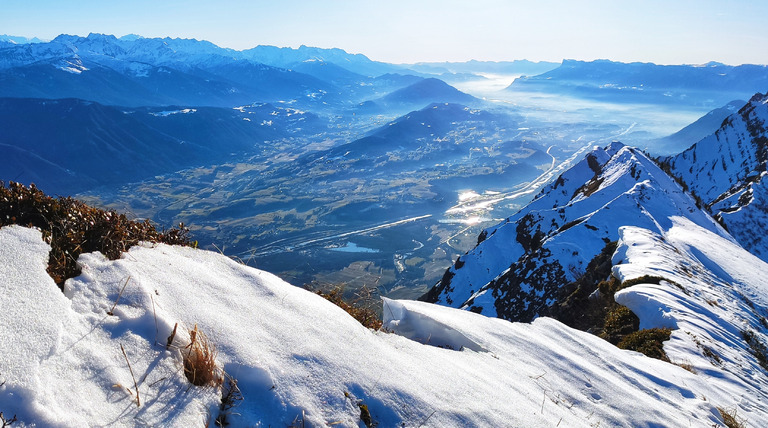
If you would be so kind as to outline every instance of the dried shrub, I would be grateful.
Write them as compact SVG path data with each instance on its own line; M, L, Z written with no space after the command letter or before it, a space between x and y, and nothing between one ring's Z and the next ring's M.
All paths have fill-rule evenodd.
M621 285L621 281L611 274L608 279L599 282L597 286L601 293L601 294L613 297L615 293Z
M367 405L360 402L358 406L360 410L360 419L364 424L366 428L374 428L379 424L374 421L371 415Z
M606 316L601 337L615 345L619 343L626 336L638 331L639 327L639 319L628 307L620 305L616 305Z
M694 374L698 373L694 367L689 361L684 361L686 362L673 362L671 363L682 368Z
M640 277L626 280L620 283L619 287L615 291L630 287L639 284L659 284L663 281L671 282L660 276L645 275Z
M645 275L640 277L626 280L622 282L616 277L612 276L607 280L599 283L598 287L603 294L613 295L620 290L639 284L659 284L663 281L666 281L678 285L677 284L662 277L649 275Z
M663 342L670 339L671 329L665 328L653 328L651 329L643 329L625 336L617 345L620 349L626 349L641 352L647 356L665 361L670 361L663 349Z
M222 375L215 361L217 353L215 346L207 337L203 332L199 331L197 325L193 329L189 331L190 337L190 343L182 350L184 374L193 385L200 386L218 386L222 384Z
M364 326L371 329L377 330L382 327L382 321L378 314L372 309L368 307L364 307L348 303L343 296L343 290L341 287L337 287L328 292L317 291L316 293L332 303L333 303L341 308Z
M16 415L9 419L6 419L3 414L3 412L0 412L0 421L1 425L0 428L10 427L13 423L18 422Z
M715 364L722 364L722 360L719 355L712 350L713 349L704 345L701 345L702 353L702 354L708 358Z
M595 293L601 280L610 276L612 267L611 258L616 249L617 241L607 242L603 250L590 261L583 273L572 269L572 273L576 279L572 282L561 287L557 302L548 308L543 315L555 318L569 326L584 331L588 331L598 335L602 330L606 316L616 305L613 300L613 296L605 293Z
M238 406L244 399L237 383L236 379L230 376L225 373L224 376L226 380L223 388L220 407L220 412L215 421L215 426L220 427L224 427L229 426L229 416L234 408Z
M560 233L569 229L585 221L587 219L583 218L580 218L573 220L563 225L558 229L557 233Z
M768 347L759 339L754 331L748 329L742 331L741 334L744 339L747 343L751 349L753 354L763 369L768 371Z
M39 228L52 248L49 258L48 273L62 289L65 281L80 274L76 261L80 253L98 251L111 260L119 258L122 253L142 241L191 246L188 230L181 225L178 229L159 231L147 220L142 222L130 220L123 214L91 207L80 201L67 197L52 198L32 185L28 187L14 182L5 183L0 180L0 227L13 224Z
M726 427L731 428L746 428L746 420L742 418L738 418L737 414L736 409L731 410L721 407L717 407L718 410L721 416Z

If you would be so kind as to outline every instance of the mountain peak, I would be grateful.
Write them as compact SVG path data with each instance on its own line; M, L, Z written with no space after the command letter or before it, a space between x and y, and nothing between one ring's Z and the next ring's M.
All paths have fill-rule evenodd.
M591 260L601 252L606 243L617 240L620 227L627 225L641 227L663 234L672 227L674 217L684 217L701 227L723 236L728 236L709 216L696 207L696 202L653 162L638 150L616 142L604 148L596 148L581 161L544 189L527 207L498 225L485 231L485 238L472 250L459 258L454 266L447 271L442 281L425 296L426 300L516 321L529 321L545 313L547 308L557 301L560 286L577 279L579 272L583 272Z
M439 79L435 78L427 78L416 82L406 87L393 92L383 97L380 101L390 104L414 104L441 103L451 103L468 104L477 100L476 98L459 90Z
M134 41L145 38L143 36L131 33L118 38L119 40L126 41Z
M113 42L119 40L113 35L111 35L99 33L89 33L89 34L86 38L90 40L100 40Z

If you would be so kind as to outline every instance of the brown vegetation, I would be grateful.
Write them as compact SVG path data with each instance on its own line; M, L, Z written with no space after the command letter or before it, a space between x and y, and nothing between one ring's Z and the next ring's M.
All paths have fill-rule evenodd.
M337 287L328 292L317 291L316 293L344 310L364 326L371 329L377 330L382 327L382 321L379 315L374 310L369 307L364 307L359 305L354 302L350 303L345 300L343 296L343 290L341 287Z
M142 241L157 242L178 245L192 245L188 237L188 230L181 225L178 229L159 231L147 220L142 222L130 220L123 214L91 207L84 203L68 197L52 198L32 185L28 187L11 181L7 186L0 180L0 227L13 224L39 228L52 248L49 258L48 272L57 284L63 288L64 281L81 273L76 261L80 253L99 251L111 260L119 258L122 253Z
M215 361L217 353L215 346L207 337L195 324L195 328L189 331L190 337L190 343L185 347L186 351L182 350L184 374L193 385L200 386L219 386L223 383L222 374Z
M629 308L617 303L614 298L615 292L641 283L660 284L663 280L680 287L673 282L661 277L647 275L623 281L612 275L612 256L617 247L616 242L609 242L600 253L591 260L584 273L573 282L564 286L561 291L561 297L549 310L547 314L572 327L595 334L620 348L638 351L648 356L669 361L663 350L662 342L669 339L670 329L657 329L639 330L640 320Z
M616 345L622 349L626 349L640 352L649 357L659 359L665 361L670 361L663 349L663 342L669 340L671 334L671 330L667 328L652 328L637 331L627 335Z
M735 409L733 410L726 409L722 407L717 407L718 411L723 419L725 425L729 428L746 428L746 421L738 417Z
M9 426L18 421L16 415L9 419L6 419L3 414L3 412L0 412L0 422L2 425L1 424L0 428L4 428Z

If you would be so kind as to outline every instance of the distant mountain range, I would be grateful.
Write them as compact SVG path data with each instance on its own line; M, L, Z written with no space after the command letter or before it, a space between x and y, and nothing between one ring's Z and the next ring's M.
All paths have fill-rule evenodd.
M622 103L641 102L669 104L682 104L707 106L711 108L719 107L735 99L746 99L756 92L765 90L768 86L768 65L745 65L733 66L716 63L710 63L703 65L658 65L650 63L622 63L605 60L589 61L565 60L559 67L538 75L518 78L508 87L509 91L539 91L559 93Z
M44 43L44 41L36 37L30 38L17 36L13 36L2 34L4 35L0 35L0 47L4 44L18 44L39 43Z
M184 105L229 107L257 102L291 102L320 109L329 104L342 104L379 94L400 87L380 87L388 80L373 82L372 76L406 71L401 67L371 61L363 55L351 55L339 49L298 48L294 49L263 46L244 51L221 48L209 42L186 39L153 39L137 37L116 38L108 35L91 34L87 37L62 35L47 43L0 44L0 97L51 98L80 98L110 105L134 106L159 105Z
M0 37L0 97L37 98L80 98L108 105L136 106L180 105L229 107L257 102L288 102L315 110L344 107L380 98L407 85L392 79L379 79L383 75L411 75L415 78L437 77L452 82L479 79L484 75L523 75L510 86L509 91L538 91L563 94L620 102L642 102L719 107L734 99L744 99L768 86L768 69L764 66L750 65L734 66L712 63L701 66L683 65L666 66L643 63L621 63L604 60L590 62L567 60L562 63L535 63L523 60L506 62L424 63L397 65L373 61L361 54L350 54L340 49L325 49L302 46L298 49L260 46L240 51L219 47L209 42L190 39L148 38L132 35L117 38L110 35L90 34L86 37L60 35L50 42L7 36Z
M526 60L504 61L482 61L472 60L465 62L423 62L404 65L411 69L420 72L432 74L449 74L472 73L515 75L526 75L531 76L541 74L559 67L560 63L540 61L542 62L533 62Z

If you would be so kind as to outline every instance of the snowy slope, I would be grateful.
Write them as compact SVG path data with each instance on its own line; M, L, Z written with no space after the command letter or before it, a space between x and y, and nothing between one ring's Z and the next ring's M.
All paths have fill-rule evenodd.
M663 344L671 362L686 364L712 388L698 392L713 402L721 402L729 397L738 403L735 408L739 416L749 419L749 426L766 426L768 367L755 358L755 347L750 346L746 337L750 334L765 359L768 309L768 265L733 242L682 217L671 217L672 226L662 234L646 229L630 226L621 228L619 246L613 257L613 275L624 280L650 275L665 278L660 284L638 284L616 292L616 302L627 306L640 317L640 328L666 327L673 330L669 341Z
M599 254L607 242L617 240L620 226L633 225L663 233L671 227L670 216L683 216L726 239L732 239L708 215L696 207L695 202L666 174L643 154L632 148L614 143L606 148L596 148L581 161L544 189L527 207L498 225L485 231L485 240L458 260L446 273L442 281L425 296L425 300L516 321L529 321L544 313L555 301L561 287L583 274L589 261Z
M81 255L83 275L67 282L63 295L45 273L48 248L37 231L15 226L0 228L0 303L5 310L0 315L0 376L0 409L8 419L15 414L19 421L13 426L200 426L219 414L218 387L190 387L180 370L185 334L178 334L170 351L164 346L174 324L197 325L218 348L217 363L239 382L243 399L228 417L233 426L364 426L359 405L364 404L379 426L649 426L717 426L723 424L716 407L738 407L738 414L759 425L768 421L764 392L766 378L749 355L727 342L717 349L725 363L719 367L690 354L692 346L681 333L673 338L672 356L690 361L700 374L629 351L621 351L601 339L542 317L531 324L517 324L422 302L385 301L386 326L397 334L370 331L360 326L342 310L315 295L292 286L267 273L243 266L219 254L165 245L136 247L118 261L108 261L98 254ZM623 230L620 255L628 260L621 275L657 269L671 253L653 239L653 231ZM721 309L690 320L699 339L718 340L744 311L725 313L740 306L733 293L706 295L718 299ZM708 247L700 250L710 256L704 270L732 262L713 249L725 242L719 235L678 221L669 231L677 248L686 248L699 232L706 234ZM733 288L759 304L765 304L766 288L744 288L758 277L741 273L736 265L717 268L734 274ZM644 294L624 294L639 314L652 313L657 304L651 297L665 294L653 291ZM667 299L671 317L684 326L685 303ZM734 244L732 257L754 266L762 262L743 257ZM126 357L136 378L141 406L136 406L135 388ZM637 258L630 252L639 244L646 250Z
M768 189L763 179L768 163L768 131L765 124L768 119L768 95L757 94L740 110L726 119L719 130L695 144L681 154L665 160L673 174L679 177L703 202L743 246L764 260L768 260L768 242L763 237L763 233L753 233L768 224Z

